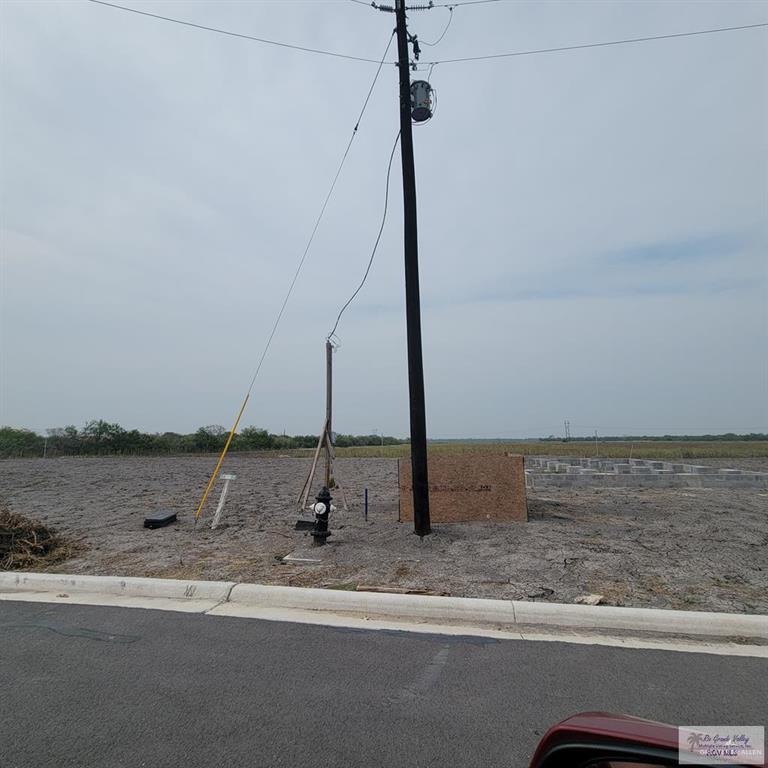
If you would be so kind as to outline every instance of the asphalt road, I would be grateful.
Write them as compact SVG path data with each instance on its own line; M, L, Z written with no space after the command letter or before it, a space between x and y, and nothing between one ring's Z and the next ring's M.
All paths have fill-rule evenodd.
M539 642L512 641L356 630L146 610L4 602L0 604L0 768L90 766L94 768L288 766L441 766L525 766L540 736L550 724L578 711L601 710L627 713L677 724L766 724L768 720L768 662L761 659Z

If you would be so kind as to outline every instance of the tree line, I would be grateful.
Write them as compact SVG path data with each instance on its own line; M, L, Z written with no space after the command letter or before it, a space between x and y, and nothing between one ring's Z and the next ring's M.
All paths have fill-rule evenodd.
M47 429L43 435L25 428L0 427L0 458L123 455L160 455L220 452L224 446L230 431L219 425L204 426L189 434L171 432L157 433L146 433L135 429L127 430L120 425L102 420L91 420L81 428L72 425ZM276 451L316 447L319 435L277 435L255 426L247 426L234 435L230 451ZM336 447L401 444L408 441L392 437L377 435L351 435L337 434L335 440Z

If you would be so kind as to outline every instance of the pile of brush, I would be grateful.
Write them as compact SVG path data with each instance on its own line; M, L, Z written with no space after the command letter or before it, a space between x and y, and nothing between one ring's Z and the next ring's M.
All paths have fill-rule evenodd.
M69 545L53 530L38 522L4 508L0 508L0 570L22 569L38 565L45 565L67 557L71 554Z

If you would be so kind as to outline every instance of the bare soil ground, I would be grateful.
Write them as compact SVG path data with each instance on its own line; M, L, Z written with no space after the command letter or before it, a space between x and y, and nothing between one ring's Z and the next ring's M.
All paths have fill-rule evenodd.
M224 471L235 472L221 528L211 532L207 525L194 526L193 514L216 457L66 458L47 460L8 460L0 462L0 498L12 511L42 520L79 546L75 557L48 567L55 572L233 580L264 583L354 589L358 584L431 590L465 596L568 602L585 593L602 593L606 604L768 614L768 493L762 491L703 489L541 489L529 497L530 522L526 524L477 523L436 525L433 535L419 540L410 524L398 523L397 461L389 459L342 459L337 462L339 479L344 481L351 510L336 512L331 523L333 534L325 548L310 549L311 537L292 528L297 518L295 500L309 467L308 459L264 457L239 454L227 459ZM153 531L142 528L145 515L164 509L178 511L178 523ZM320 565L283 564L279 559L298 548L323 559ZM768 469L768 459L738 461L737 468ZM370 489L369 521L363 519L363 488ZM218 484L205 511L210 520L220 488Z

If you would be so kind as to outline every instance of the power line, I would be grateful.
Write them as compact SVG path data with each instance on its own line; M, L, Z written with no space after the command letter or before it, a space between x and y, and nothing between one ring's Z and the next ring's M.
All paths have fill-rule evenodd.
M499 2L502 0L464 0L464 1L452 3L443 3L433 4L431 7L435 8L440 7L454 8L459 6L483 4L495 2Z
M245 396L213 472L202 496L195 514L195 522L199 519L206 501L215 482L250 397L254 385L271 345L276 332L316 234L358 130L361 121L380 73L395 34L394 30L389 38L384 52L380 60L375 74L345 150L328 192L325 198L308 240L270 333Z
M332 330L328 335L329 340L334 336L343 313L352 302L364 285L366 281L372 265L384 228L387 216L390 176L392 164L396 148L400 138L400 132L398 132L390 155L386 175L385 196L384 207L381 224L363 277L360 283L349 299L343 306L339 312L335 323Z
M344 165L375 86L394 37L394 30L390 37L370 87L368 91L361 110L337 170L313 228L288 290L248 389L249 395L259 373L287 304L313 241Z
M476 61L568 51L687 37L725 32L767 27L768 22L747 25L716 28L696 31L643 37L576 45L466 57L430 62L423 62L424 66L430 65ZM307 47L253 36L165 16L120 5L102 0L88 0L89 2L142 16L228 36L309 53L362 62L380 64L378 60ZM464 2L437 4L432 8L443 7L451 9L464 5L474 5L495 2L502 2L502 0L468 0ZM363 0L350 0L351 2L376 8L375 3L368 3ZM443 34L435 43L424 43L432 46L441 40L451 23L452 16Z
M460 58L448 59L432 62L424 62L423 66L432 65L483 60L522 56L603 47L644 42L649 41L679 38L750 29L768 27L768 22L754 24L710 29L679 33L633 38L594 43L548 48Z
M195 23L144 11L100 0L89 0L89 2L104 6L147 17L232 37L258 42L265 44L311 53L350 60L379 64L379 60L339 53L271 40Z
M449 18L447 23L441 35L433 42L428 42L421 40L419 40L420 43L427 46L435 46L441 42L448 30L451 24L453 17L453 7L448 5L449 14Z

